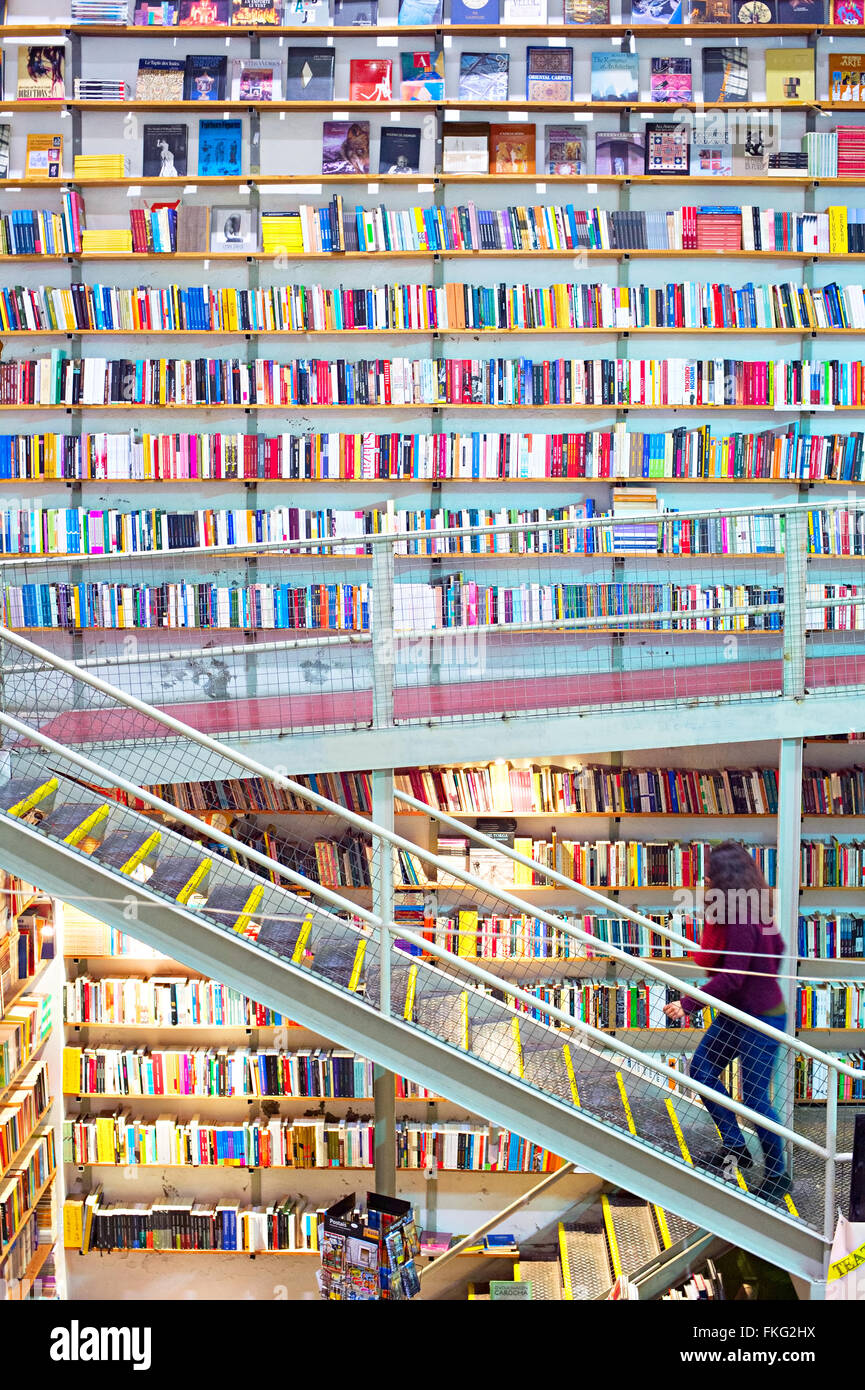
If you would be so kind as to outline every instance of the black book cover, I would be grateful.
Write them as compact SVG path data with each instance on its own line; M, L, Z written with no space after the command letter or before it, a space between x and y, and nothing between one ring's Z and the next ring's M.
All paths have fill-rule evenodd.
M381 132L379 166L379 174L417 174L419 170L421 128L410 128L396 129L389 127L384 127Z
M334 93L334 65L335 49L326 47L292 47L288 49L285 99L294 101L332 100Z
M186 59L184 79L184 100L205 102L224 100L226 91L227 57L223 56L189 54Z
M186 176L187 169L188 127L179 125L144 125L143 130L143 162L142 173L143 177L163 177Z

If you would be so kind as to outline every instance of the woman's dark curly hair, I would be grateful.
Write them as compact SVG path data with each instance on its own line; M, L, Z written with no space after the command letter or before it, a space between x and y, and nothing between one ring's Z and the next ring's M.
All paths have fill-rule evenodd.
M741 914L740 904L744 893L751 920L766 921L771 919L773 904L772 891L755 859L740 842L728 840L710 850L706 868L707 885L711 894L724 893L725 911L719 911L720 903L714 907L707 903L707 918L723 922L735 921Z

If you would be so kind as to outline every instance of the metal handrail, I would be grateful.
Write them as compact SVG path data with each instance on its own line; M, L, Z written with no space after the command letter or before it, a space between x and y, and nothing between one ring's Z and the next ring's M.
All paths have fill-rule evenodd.
M603 943L566 920L536 909L502 887L494 887L465 870L456 871L454 865L402 836L314 792L285 775L89 673L78 670L75 664L53 654L6 628L0 626L0 640L4 640L171 730L176 734L261 777L344 820L358 828L416 856L468 884L495 895L521 912L527 911L578 939L603 945L605 954L632 967L634 958L610 943ZM855 1068L750 1015L689 985L689 996L770 1037L854 1079L865 1077L865 1070ZM594 899L656 932L659 926L647 918L591 891ZM672 988L680 989L682 981L647 961L641 961L641 969ZM481 835L481 840L509 858L533 868L537 867L532 860ZM583 892L583 885L564 879L575 893ZM118 774L105 770L110 780L120 781ZM62 745L54 744L55 752L70 753ZM459 958L461 968L469 969L463 957ZM200 821L201 827L211 834L211 828ZM38 732L20 725L29 735ZM543 1004L544 1012L551 1012L552 1006ZM173 815L177 809L165 804ZM533 997L532 1007L538 1007L538 1001ZM152 793L145 793L145 799L152 799ZM1 716L5 723L11 716ZM500 977L493 977L500 986Z

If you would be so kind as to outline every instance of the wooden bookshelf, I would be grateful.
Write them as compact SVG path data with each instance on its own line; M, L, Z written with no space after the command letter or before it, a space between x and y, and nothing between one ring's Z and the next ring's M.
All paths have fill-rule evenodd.
M5 1168L0 1169L0 1183L4 1180L6 1176L16 1165L20 1157L46 1120L54 1102L54 1097L49 1097L44 1108L36 1120L33 1126L10 1159Z
M384 174L334 174L312 173L285 175L256 172L236 175L202 175L97 177L64 175L60 180L37 180L15 177L0 178L0 190L14 191L58 189L62 191L88 187L133 188L155 186L256 187L265 194L271 189L298 185L298 191L320 191L319 186L327 184L366 185L395 184L430 192L436 185L467 184L475 188L488 184L618 185L624 186L646 184L682 187L700 185L797 187L811 190L825 185L861 188L861 179L854 176L819 176L808 174L733 175L724 181L715 176L691 175L687 176L631 174L558 174L532 173L470 174L436 172L409 176Z
M823 412L818 405L761 405L661 404L649 405L608 403L590 404L569 403L520 405L503 402L492 403L444 402L421 403L331 404L273 404L258 402L222 404L180 403L149 404L120 402L104 404L67 403L63 402L0 404L0 411L62 410L68 413L87 411L146 411L178 413L183 411L251 413L255 411L307 412L334 411L411 411L418 413L433 411L518 411L527 413L556 412L569 415L597 411L628 413L633 411L677 413L683 411L723 411L729 413L761 412L776 416L781 411L797 414ZM865 411L865 404L849 405L836 404L831 407L832 412Z
M16 1243L30 1218L35 1212L42 1197L56 1178L57 1169L55 1168L37 1190L27 1211L23 1213L20 1223L8 1242L4 1244L0 1241L0 1259L5 1259ZM30 1135L31 1140L36 1136Z
M691 486L808 487L865 488L865 480L802 479L777 477L764 479L727 477L707 478L685 477L577 477L568 475L560 478L544 477L473 478L452 476L437 480L453 486L498 487L508 483L545 487L588 486L620 487L635 486L643 488L652 484ZM340 477L294 479L284 478L219 478L147 478L135 479L30 477L26 478L0 479L0 488L42 487L50 484L110 487L122 484L123 488L138 487L188 486L250 484L260 487L264 485L327 487L347 485L351 487L422 486L436 481L426 477L374 478L356 479Z
M293 261L334 261L395 259L496 259L520 257L542 259L585 257L598 260L667 259L727 260L733 258L752 260L799 260L809 263L859 261L865 260L865 253L833 253L824 251L695 249L581 248L522 249L501 247L494 249L415 249L397 250L310 252L299 251L283 252L250 251L246 252L196 251L161 253L115 252L62 252L51 254L0 254L0 263L56 262L62 264L97 262L142 262L155 265L197 261L232 262L268 262L283 254Z
M203 102L192 100L167 101L130 99L122 100L83 99L67 97L37 101L14 99L2 102L3 108L12 111L44 111L53 112L78 110L84 112L150 111L163 112L187 111L201 115L222 111L242 114L253 111L302 113L333 112L335 117L342 111L371 114L381 111L415 112L446 111L536 112L653 113L669 117L672 104L636 98L622 101L593 100L590 96L563 101L537 101L515 96L502 101L460 97L420 102L395 98L381 101L354 100L348 97L333 96L327 99L301 100L220 99ZM769 106L775 109L819 113L865 111L865 103L842 103L816 97L814 101L735 101L736 109L763 111ZM698 113L707 110L730 110L730 102L697 102L692 100L675 103L675 109Z
M758 334L762 337L787 336L809 337L854 336L865 333L865 328L849 327L682 327L649 325L628 328L552 326L536 327L442 327L369 329L365 328L334 328L322 330L304 328L190 329L119 328L115 329L77 328L2 330L3 338L164 337L254 338L261 337L393 338L411 336L428 338L450 337L563 336L628 338L643 335L669 335L687 337Z
M568 38L626 37L705 38L777 36L841 35L848 38L856 37L856 27L828 23L806 24L776 22L758 25L729 23L656 25L621 23L574 25L560 21L556 23L479 25L453 24L447 19L430 25L316 26L243 25L195 27L149 25L145 26L46 22L36 19L31 24L11 23L0 25L0 37L44 37L68 35L141 39L184 38L194 42L205 37L266 38L270 36L319 39L329 36L360 39L379 36L403 37L442 35L564 36Z

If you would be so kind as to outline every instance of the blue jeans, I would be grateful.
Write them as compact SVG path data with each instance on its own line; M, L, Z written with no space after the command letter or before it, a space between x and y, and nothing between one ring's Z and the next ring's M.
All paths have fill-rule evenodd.
M740 1063L743 1104L778 1123L778 1118L769 1100L769 1088L779 1044L765 1035L720 1013L710 1026L695 1052L690 1065L690 1077L727 1097L729 1093L719 1079L722 1072L737 1055ZM700 1098L719 1129L724 1148L743 1148L746 1142L733 1111L705 1097ZM777 1134L755 1126L763 1151L767 1176L783 1173L786 1167L783 1142ZM774 1015L755 1018L759 1021L780 1029L785 1027L785 1015Z

